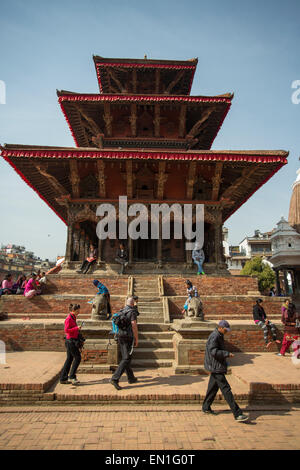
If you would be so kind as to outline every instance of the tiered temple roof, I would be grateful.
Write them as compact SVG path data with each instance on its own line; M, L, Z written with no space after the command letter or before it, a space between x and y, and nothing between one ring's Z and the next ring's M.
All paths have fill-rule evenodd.
M58 99L75 141L76 147L69 148L22 145L4 145L1 155L56 213L68 225L68 205L73 202L117 201L119 195L127 195L129 200L190 203L200 202L215 207L222 213L222 223L287 162L288 153L282 150L266 151L211 151L211 146L231 105L233 94L229 93L210 97L189 95L197 61L175 61L123 59L106 59L94 55L94 60L101 94L82 94L65 91L58 92Z

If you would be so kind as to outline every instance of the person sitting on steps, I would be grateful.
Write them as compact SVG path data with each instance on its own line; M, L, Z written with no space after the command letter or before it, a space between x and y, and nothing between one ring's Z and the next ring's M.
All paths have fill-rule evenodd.
M123 243L120 243L115 260L116 261L121 264L121 269L120 274L124 274L125 267L129 266L128 265L128 254L126 249Z
M79 270L77 270L77 273L83 274L87 274L87 273L90 269L91 266L97 261L98 253L97 246L92 243L91 242L90 247L89 257L85 259L81 266Z
M262 304L263 300L261 299L257 299L256 303L253 307L253 318L256 325L262 328L264 336L264 340L267 348L272 344L272 341L268 342L268 329L270 329L272 336L273 341L280 344L280 342L277 338L277 334L275 325L269 320L268 321L267 316L261 304Z

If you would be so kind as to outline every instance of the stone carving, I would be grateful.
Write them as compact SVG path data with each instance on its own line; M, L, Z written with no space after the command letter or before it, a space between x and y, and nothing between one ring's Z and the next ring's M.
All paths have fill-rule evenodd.
M97 320L106 319L107 317L107 298L105 294L98 294L94 297L93 301L92 308L91 320Z
M194 316L198 318L203 321L204 320L203 307L202 302L199 297L193 297L189 300L188 301L188 307L186 315L189 317L193 317Z

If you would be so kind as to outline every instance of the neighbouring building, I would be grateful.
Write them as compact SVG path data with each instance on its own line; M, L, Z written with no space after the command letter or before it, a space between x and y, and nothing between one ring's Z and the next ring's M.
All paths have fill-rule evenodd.
M39 270L47 272L50 269L56 264L51 262L47 259L43 260L39 257L35 256L33 252L26 251L26 247L12 244L7 245L2 245L0 251L0 279L4 278L6 274L11 273L14 279L18 277L21 274L30 274L31 272L35 272Z
M278 223L277 228L272 234L271 240L272 242L272 256L271 261L276 274L276 282L277 292L282 292L292 294L296 303L300 308L300 168L297 172L297 176L296 180L293 184L289 210L289 220L288 222L282 217ZM283 287L280 281L280 276L283 276Z
M74 139L75 147L51 147L32 145L7 144L1 148L1 155L67 226L68 234L63 271L74 271L87 255L90 242L98 244L99 257L96 271L113 271L118 239L97 240L96 227L99 219L95 212L99 204L108 203L114 205L117 216L117 234L119 230L119 195L127 196L128 205L142 202L149 210L152 203L180 204L181 210L185 204L193 204L192 222L195 222L195 205L202 203L205 208L204 232L205 270L207 274L228 274L223 251L222 226L226 220L287 162L288 152L281 150L264 151L258 150L211 150L212 145L231 106L233 94L229 93L213 96L191 96L190 92L198 59L182 61L103 58L94 55L94 61L100 92L95 94L58 91L58 101ZM169 240L162 239L162 221L160 216L159 223L160 227L158 239L125 239L129 253L129 260L132 272L195 272L196 268L192 263L191 252L185 250L185 239L174 239L173 213L171 219L171 236ZM259 238L250 246L260 246L259 253L270 253L269 240Z
M228 268L231 274L236 275L240 274L247 261L255 257L259 256L267 260L272 256L271 239L272 231L263 233L259 230L255 230L254 235L252 236L247 236L241 241L239 245L235 246L229 245L228 241L227 242L225 252L224 256L225 256ZM226 238L228 239L228 233Z

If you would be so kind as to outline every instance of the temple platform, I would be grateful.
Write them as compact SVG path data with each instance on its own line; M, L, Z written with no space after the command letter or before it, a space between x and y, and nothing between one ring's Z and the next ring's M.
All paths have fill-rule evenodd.
M66 405L70 404L85 405L97 404L102 405L153 404L199 404L200 408L206 392L208 380L208 376L195 374L185 375L175 375L173 368L145 369L134 369L139 382L131 385L127 383L125 375L121 378L120 383L123 389L117 392L109 382L112 373L103 374L97 377L93 374L77 374L80 383L76 386L59 384L58 376L65 359L65 353L61 352L9 352L6 356L6 364L0 364L0 406L11 405ZM277 403L282 404L296 403L300 401L300 377L299 373L300 363L297 367L291 360L291 356L279 357L272 353L238 353L228 361L230 366L227 378L232 388L235 398L242 406L254 404L262 404L266 406ZM216 402L227 406L219 392Z
M252 308L257 298L261 296L257 289L257 280L251 277L219 276L190 276L190 280L197 288L203 305L204 321L199 318L184 318L182 311L186 298L186 277L182 274L148 276L109 276L100 278L110 291L112 312L116 312L125 305L127 296L135 295L139 297L138 309L140 314L138 318L139 344L133 359L133 367L147 369L162 369L171 367L176 374L204 373L204 355L207 338L221 319L227 319L231 325L231 331L226 337L226 348L232 353L252 353L279 352L280 345L274 342L267 351L265 345L262 330L253 323ZM85 321L82 332L86 340L81 363L78 372L93 375L110 373L119 363L119 349L111 334L112 324L104 315L97 322L91 319L91 306L88 302L97 292L92 282L95 276L75 274L71 275L56 274L49 276L43 294L30 299L20 295L3 295L0 300L0 338L5 344L7 352L21 351L54 352L65 352L64 335L64 321L69 311L69 304L79 303L81 307L78 322ZM284 298L272 297L263 297L265 311L277 328L277 339L282 340L281 307Z

